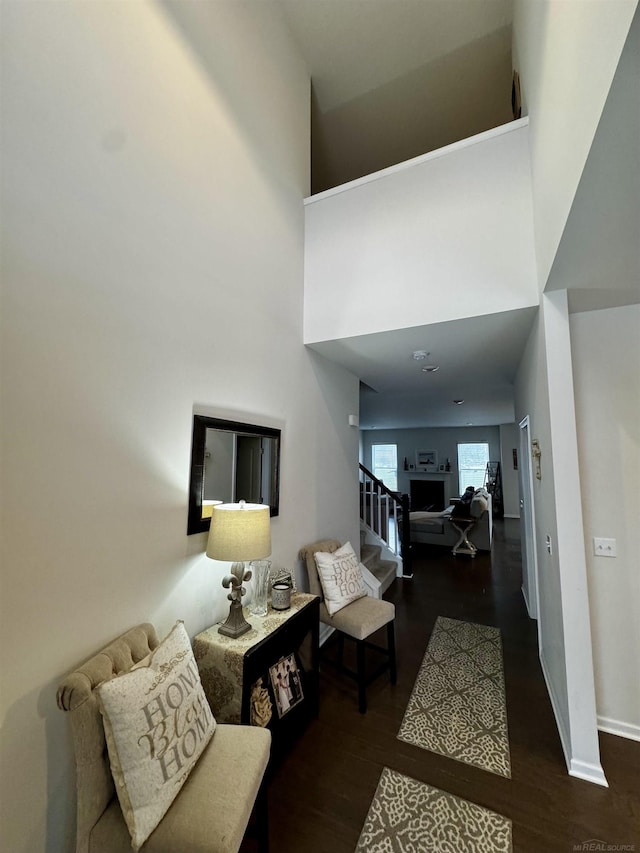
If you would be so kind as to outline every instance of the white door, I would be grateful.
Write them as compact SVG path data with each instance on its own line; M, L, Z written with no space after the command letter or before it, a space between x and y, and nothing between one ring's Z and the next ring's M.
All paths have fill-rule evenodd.
M529 415L520 422L519 478L520 498L520 516L522 551L523 594L530 617L534 619L539 619L537 571L537 555L535 529L535 511L533 497L532 462L529 433Z

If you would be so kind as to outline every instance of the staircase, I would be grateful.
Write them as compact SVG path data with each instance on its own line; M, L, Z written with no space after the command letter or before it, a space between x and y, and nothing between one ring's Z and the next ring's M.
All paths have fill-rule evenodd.
M492 497L492 509L494 516L501 518L504 516L504 507L501 468L501 462L488 462L485 474L484 487Z
M377 544L367 541L368 531L361 528L360 537L361 544L360 553L360 560L368 573L363 573L366 586L374 597L381 598L383 594L392 584L399 572L399 567L397 559L387 548L383 554L383 544Z
M364 466L360 464L361 562L364 566L363 577L370 594L380 599L396 577L411 578L411 547L408 538L408 524L402 526L401 521L403 517L408 518L409 508L409 495L402 495L391 491Z

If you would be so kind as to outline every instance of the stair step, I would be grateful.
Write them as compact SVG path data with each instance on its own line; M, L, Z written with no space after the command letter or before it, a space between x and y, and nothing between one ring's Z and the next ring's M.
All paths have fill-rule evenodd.
M397 568L395 563L388 561L381 561L381 562L372 566L367 566L370 572L381 582L386 580L390 576L395 577Z
M395 561L380 559L380 548L377 546L366 546L361 553L361 561L380 583L383 593L391 584L396 577L397 567Z
M361 562L368 566L370 562L378 558L381 552L381 547L376 545L364 544L361 548Z

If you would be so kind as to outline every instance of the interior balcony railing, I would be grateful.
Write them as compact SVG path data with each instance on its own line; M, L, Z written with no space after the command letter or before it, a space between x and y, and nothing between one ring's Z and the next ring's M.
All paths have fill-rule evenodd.
M402 577L412 577L412 559L410 539L409 512L410 508L409 495L392 491L366 467L360 464L360 517L362 522L380 539L384 542L391 552L402 560ZM407 523L402 523L403 517Z

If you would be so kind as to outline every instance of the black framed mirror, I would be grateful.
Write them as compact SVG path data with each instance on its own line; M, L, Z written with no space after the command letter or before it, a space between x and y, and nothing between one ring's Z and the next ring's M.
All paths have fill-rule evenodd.
M187 534L191 535L209 530L213 505L217 502L229 503L244 500L250 503L269 504L271 517L279 514L279 486L281 430L272 428L198 415L194 415L193 424Z

